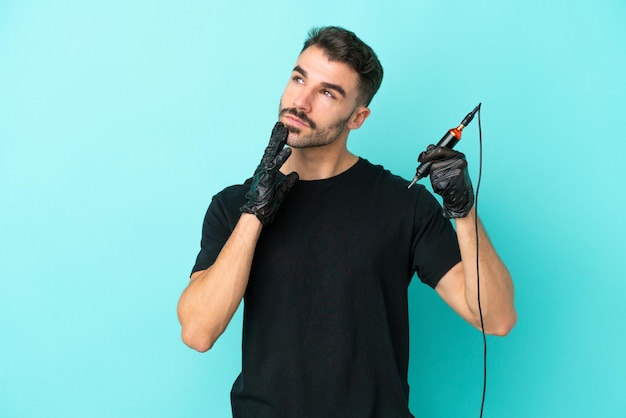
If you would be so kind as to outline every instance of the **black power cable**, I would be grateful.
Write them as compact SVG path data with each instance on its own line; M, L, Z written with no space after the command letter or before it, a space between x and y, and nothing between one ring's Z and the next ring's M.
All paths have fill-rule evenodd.
M480 294L480 279L479 256L479 237L478 204L478 199L482 176L483 158L482 133L480 110L480 105L478 108L479 151L479 170L475 196L475 210L476 214L475 219L476 249L476 263L477 285L477 297L483 342L483 389L480 413L480 417L482 418L483 414L486 394L487 374L487 342L485 330Z
M476 114L478 115L479 143L479 171L474 203L475 211L476 259L477 289L477 298L480 320L483 343L483 388L480 414L480 418L482 418L483 414L486 394L487 374L487 343L480 294L479 244L478 198L482 175L483 158L482 131L480 112L481 104L480 102L471 112L467 114L461 123L455 128L450 129L441 139L437 144L438 147L442 147L453 148L461 138L462 131L473 119ZM426 162L421 164L417 167L415 175L408 187L411 187L422 178L427 176L430 171L431 162Z

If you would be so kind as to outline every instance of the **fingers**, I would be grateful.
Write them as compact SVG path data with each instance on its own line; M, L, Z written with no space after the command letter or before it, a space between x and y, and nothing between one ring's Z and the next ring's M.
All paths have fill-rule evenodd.
M430 158L433 149L435 149L435 145L431 144L427 146L426 150L420 153L418 157L418 162L422 163L430 161L432 161L432 158Z
M449 148L443 147L437 147L431 144L427 147L426 151L420 153L418 158L418 162L422 163L431 161L436 160L443 160L453 158L457 158L466 159L464 154Z
M437 188L445 188L447 185L441 182L447 182L460 176L462 176L464 171L467 167L467 163L465 159L451 159L444 161L434 162L431 170L431 181L434 183L438 183Z
M295 184L298 180L300 176L295 172L291 173L285 177L282 183L279 187L280 191L283 193L287 193Z
M282 151L287 141L288 131L284 125L280 122L277 122L274 127L267 147L266 147L262 161L263 165L267 170L271 170L282 165L288 156L288 154L281 163L278 163L277 158Z
M284 146L286 142L288 134L288 129L284 126L282 122L276 122L276 123L272 131L270 142L275 141L281 146Z
M449 219L463 217L467 215L473 204L474 195L470 177L467 171L467 162L463 154L455 152L454 153L444 152L444 156L450 155L452 157L441 159L436 159L432 161L430 176L431 183L434 192L438 194L443 198L444 216Z
M272 167L267 168L273 170L277 171L285 162L289 157L291 155L292 149L288 147L286 147L281 150L278 154L273 161Z

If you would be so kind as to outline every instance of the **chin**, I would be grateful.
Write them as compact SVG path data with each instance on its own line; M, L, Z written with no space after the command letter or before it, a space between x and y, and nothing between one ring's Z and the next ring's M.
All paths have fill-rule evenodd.
M298 128L291 125L285 124L284 125L287 130L288 130L289 134L300 134L301 130Z
M297 148L301 147L299 145L298 138L291 138L288 136L286 143L286 145L292 148Z

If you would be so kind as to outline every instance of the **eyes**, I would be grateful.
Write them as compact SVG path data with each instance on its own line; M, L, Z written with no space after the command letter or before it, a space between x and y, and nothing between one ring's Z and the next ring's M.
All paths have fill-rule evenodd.
M320 89L319 93L328 98L332 99L336 99L336 95L332 90L332 89L323 88L321 89ZM302 84L302 86L305 82L304 78L302 76L295 74L292 78L293 81L298 84Z

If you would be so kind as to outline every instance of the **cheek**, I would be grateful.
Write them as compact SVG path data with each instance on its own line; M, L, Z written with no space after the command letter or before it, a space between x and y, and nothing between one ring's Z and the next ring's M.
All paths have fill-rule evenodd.
M282 95L281 98L281 104L285 107L290 107L292 104L297 94L297 88L292 84L294 83L288 83L284 90Z

